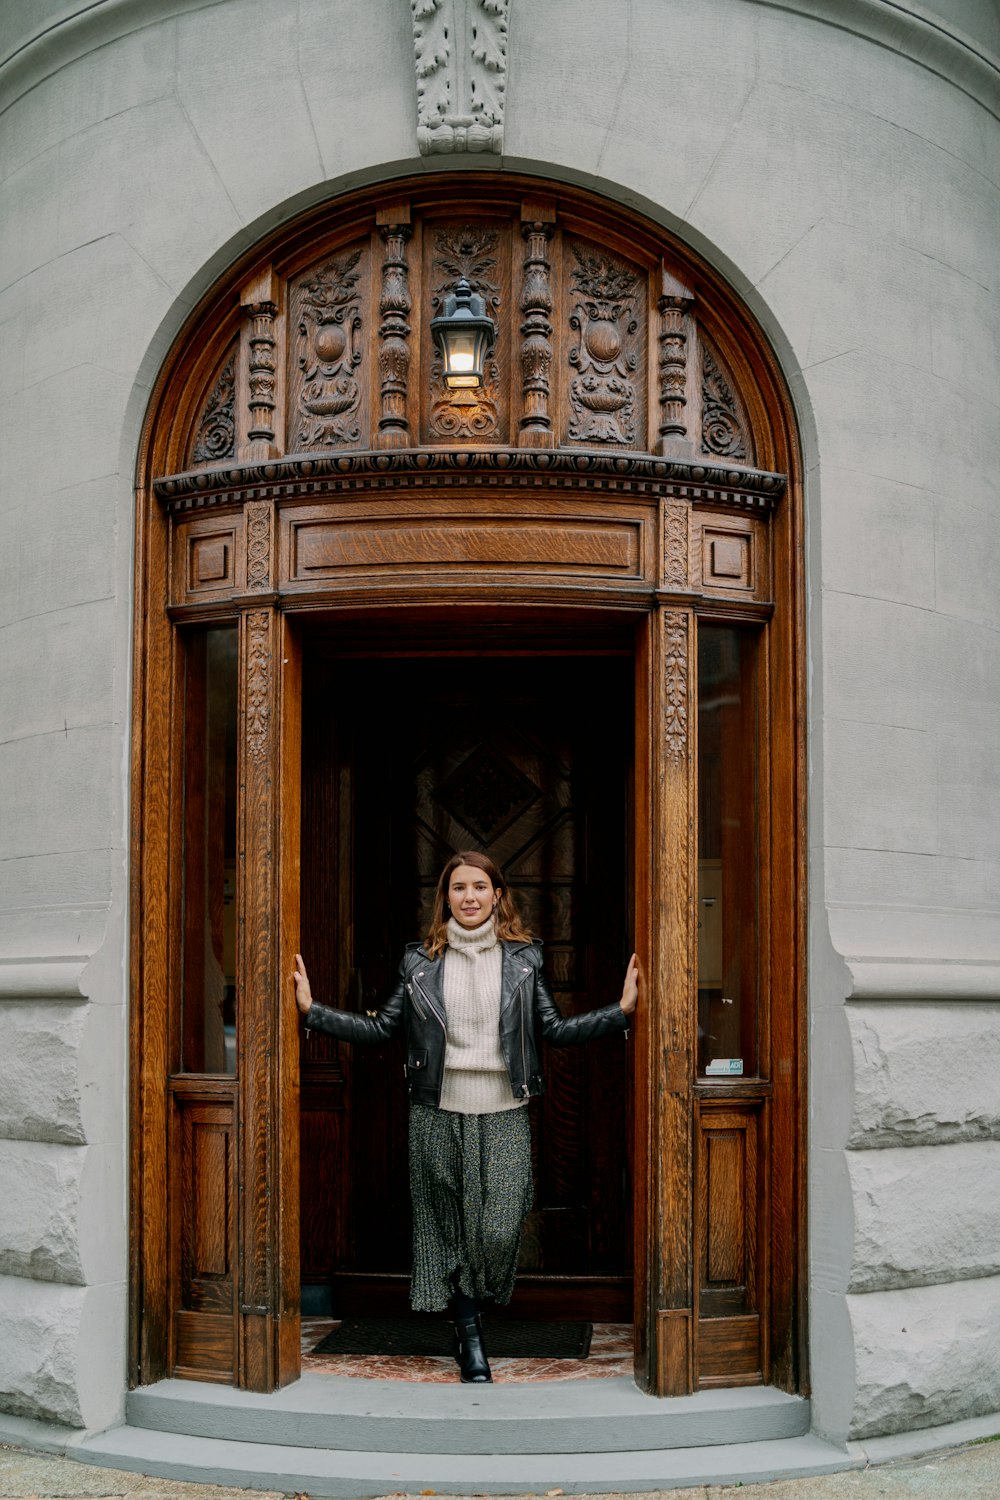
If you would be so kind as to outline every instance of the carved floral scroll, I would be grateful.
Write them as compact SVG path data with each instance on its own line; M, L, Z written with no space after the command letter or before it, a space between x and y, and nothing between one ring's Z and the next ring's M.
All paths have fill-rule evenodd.
M235 433L236 349L232 348L221 371L216 379L199 416L191 458L192 463L213 463L235 456Z

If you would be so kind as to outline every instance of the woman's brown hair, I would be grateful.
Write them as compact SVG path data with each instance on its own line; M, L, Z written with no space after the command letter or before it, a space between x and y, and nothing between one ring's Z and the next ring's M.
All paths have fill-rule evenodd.
M483 871L493 886L500 894L494 915L498 939L525 942L531 942L531 934L525 929L504 877L498 866L486 855L478 851L459 851L452 856L442 870L436 889L432 917L423 943L430 956L436 958L447 945L447 924L449 913L447 897L451 876L458 867L466 865Z

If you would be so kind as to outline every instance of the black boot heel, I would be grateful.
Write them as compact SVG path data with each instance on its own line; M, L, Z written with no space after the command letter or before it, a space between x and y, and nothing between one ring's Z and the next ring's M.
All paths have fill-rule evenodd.
M470 1319L455 1319L456 1357L460 1370L462 1383L492 1383L492 1376L482 1339L482 1326L480 1318L477 1316Z

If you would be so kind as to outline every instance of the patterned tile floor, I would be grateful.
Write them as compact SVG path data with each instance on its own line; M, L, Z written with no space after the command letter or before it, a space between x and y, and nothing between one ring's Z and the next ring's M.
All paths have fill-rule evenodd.
M494 1359L491 1363L495 1383L521 1383L631 1376L633 1371L632 1328L626 1324L595 1324L589 1357L585 1359ZM314 1355L311 1350L338 1325L335 1319L317 1317L302 1317L302 1370L365 1379L405 1380L432 1383L452 1383L458 1380L457 1366L451 1358L428 1357L334 1355Z

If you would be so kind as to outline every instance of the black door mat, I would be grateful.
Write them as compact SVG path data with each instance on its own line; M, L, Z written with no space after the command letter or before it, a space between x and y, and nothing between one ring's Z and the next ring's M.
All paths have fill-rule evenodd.
M453 1355L453 1328L447 1318L427 1315L395 1318L347 1318L314 1347L312 1354L406 1356L428 1357ZM508 1320L491 1321L487 1316L485 1323L485 1344L490 1358L583 1359L589 1355L593 1326L591 1322L547 1322Z

